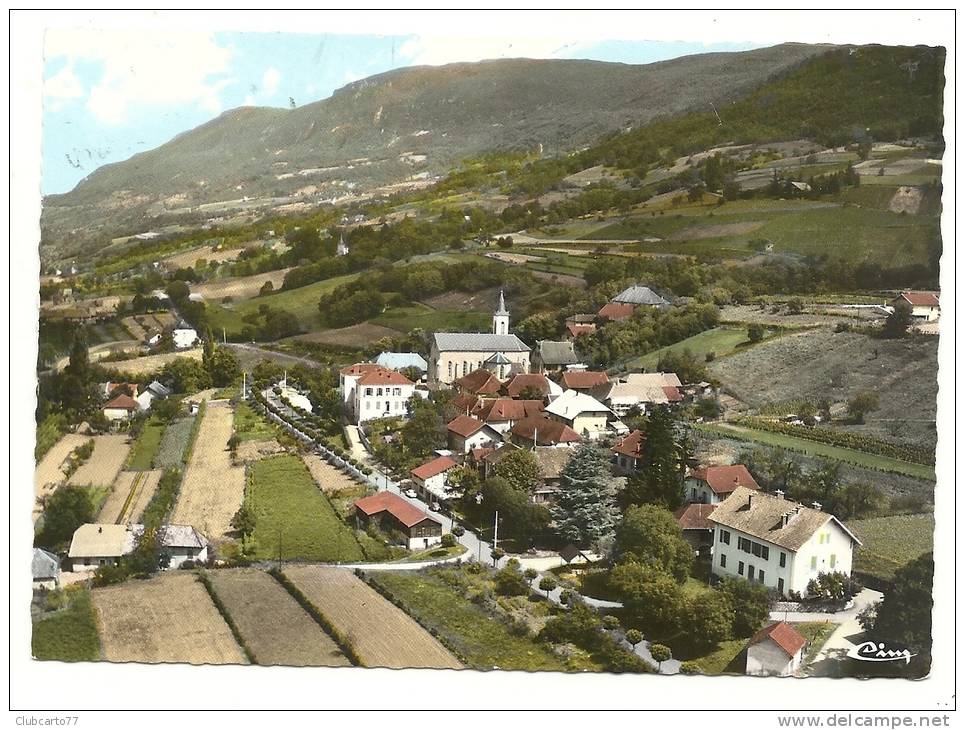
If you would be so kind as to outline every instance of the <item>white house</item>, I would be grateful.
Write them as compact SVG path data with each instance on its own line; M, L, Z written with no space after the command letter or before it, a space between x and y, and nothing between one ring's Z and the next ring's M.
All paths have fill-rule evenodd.
M134 551L142 527L134 525L86 523L77 528L73 535L68 553L73 572L93 571L102 566L117 564L121 557Z
M141 393L136 396L135 400L140 410L148 410L155 399L167 397L171 392L171 390L156 380L148 385Z
M743 464L729 465L705 466L687 470L684 482L685 500L692 503L716 504L726 499L739 487L743 487L754 490L761 489L747 468Z
M440 456L410 471L416 490L425 499L433 499L439 501L447 499L446 486L449 472L458 466L457 462L447 456Z
M175 569L180 568L182 564L188 561L199 563L207 562L208 556L208 540L191 525L164 525L158 531L157 540L160 553L168 558L167 569Z
M39 548L33 548L32 565L33 590L54 590L59 587L60 579L60 559L54 554Z
M177 323L172 332L173 343L176 349L187 349L193 347L198 340L197 330L181 320Z
M111 400L103 406L103 413L106 418L113 423L129 420L139 408L138 403L129 395L122 393Z
M938 295L932 292L924 291L904 291L890 303L893 308L901 303L910 307L912 319L921 322L930 322L940 319L940 304Z
M373 363L358 363L340 371L340 386L343 402L349 417L353 423L359 424L367 420L389 417L404 417L408 415L407 402L416 392L416 384L400 373L396 371L383 368Z
M607 431L607 423L615 417L610 408L591 396L587 394L572 390L567 390L546 407L545 411L548 416L569 426L577 433L594 440Z
M459 415L447 425L448 441L450 448L457 453L465 454L475 449L500 443L502 439L501 433L486 423L471 416Z
M781 493L769 494L739 486L707 517L715 525L713 551L712 574L718 578L740 578L759 583L784 595L792 593L806 595L808 583L823 573L840 572L850 576L854 548L861 544L857 537L837 518L820 510L820 505L807 507L785 499Z
M434 333L430 347L429 370L429 384L447 386L457 379L485 366L500 380L518 372L530 372L530 348L515 335L509 332L510 317L501 291L499 307L493 315L491 333Z
M807 645L807 639L785 621L779 621L760 630L751 638L748 644L746 662L746 674L756 676L790 676L800 667Z

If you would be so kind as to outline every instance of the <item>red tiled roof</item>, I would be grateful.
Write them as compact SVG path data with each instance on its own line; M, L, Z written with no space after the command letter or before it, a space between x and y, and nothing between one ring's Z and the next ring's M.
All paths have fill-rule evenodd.
M453 381L459 387L470 393L481 394L497 394L502 386L499 380L489 371L483 368L479 368Z
M615 302L609 302L599 310L598 315L600 318L612 321L616 321L624 319L632 315L635 309L634 305Z
M612 452L635 458L641 458L641 449L646 437L644 433L638 429L636 429L614 446Z
M462 412L467 412L471 414L479 409L481 405L480 399L476 394L462 393L458 393L450 402L453 407Z
M477 416L480 420L487 422L516 421L535 415L543 411L543 402L538 400L515 400L508 398L498 398L488 403L478 411Z
M567 323L566 328L572 337L577 337L584 334L589 334L596 331L596 323Z
M738 487L745 487L755 490L760 490L759 486L745 466L741 464L726 466L708 466L691 470L688 477L705 482L717 494L728 494L732 492Z
M460 415L447 424L447 430L465 438L467 438L482 429L486 424L472 416Z
M714 529L714 524L707 518L716 508L717 504L688 504L683 506L674 512L674 516L682 530L692 529L709 530Z
M677 387L673 386L662 386L662 389L665 394L670 402L679 402L683 400L683 397Z
M412 476L424 481L424 480L440 474L457 465L455 461L447 456L441 456L411 470L410 473Z
M113 409L136 410L138 406L135 400L124 392L107 403L102 407L105 409Z
M780 621L764 628L757 632L749 641L749 645L755 645L767 639L771 639L776 644L792 659L806 643L806 638L785 621Z
M606 384L609 380L606 373L594 371L564 371L562 375L563 384L569 389L580 390L590 389L596 386Z
M382 491L375 494L355 501L354 506L368 516L372 516L386 511L408 528L427 520L439 523L435 519L397 495L387 491Z
M358 375L375 370L381 369L381 366L375 363L357 363L343 368L340 372L344 375Z
M368 370L362 374L358 381L358 385L414 385L409 379L401 373L397 371L380 367L377 369Z
M550 390L549 383L545 375L538 373L519 373L512 378L504 387L506 394L513 398L518 398L524 391L528 389L537 391L544 396L548 394Z
M542 416L532 416L517 422L511 429L512 434L529 443L534 439L534 430L537 445L553 445L561 443L576 443L582 440L579 434L565 424Z
M934 307L939 306L939 299L937 295L931 292L919 291L907 291L900 294L898 299L904 299L913 306Z
M490 454L494 452L496 448L490 447L481 447L472 449L470 453L472 457L473 461L477 462L477 463L481 461Z

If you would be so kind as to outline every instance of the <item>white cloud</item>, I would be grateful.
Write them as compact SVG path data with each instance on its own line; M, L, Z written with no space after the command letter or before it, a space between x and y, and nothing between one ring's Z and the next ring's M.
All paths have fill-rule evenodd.
M275 68L269 68L264 73L262 79L262 88L261 90L266 97L273 96L278 89L281 78L281 73Z
M256 106L257 104L254 95L250 94L247 94L242 102L242 106Z
M211 34L131 30L58 29L49 29L45 39L45 55L47 60L65 56L69 69L77 60L99 62L103 66L100 78L92 85L87 103L88 110L101 121L108 124L119 124L126 120L132 108L194 103L215 114L221 110L220 90L233 80L210 78L229 72L232 50L217 44Z
M399 52L414 65L440 65L458 62L472 62L486 59L523 57L530 58L551 58L560 56L565 51L571 54L577 45L572 38L552 37L543 37L534 35L515 37L476 36L419 36L409 39L402 46Z
M55 111L60 109L70 100L84 97L85 89L75 73L73 66L68 63L58 72L44 81L43 90L46 104Z

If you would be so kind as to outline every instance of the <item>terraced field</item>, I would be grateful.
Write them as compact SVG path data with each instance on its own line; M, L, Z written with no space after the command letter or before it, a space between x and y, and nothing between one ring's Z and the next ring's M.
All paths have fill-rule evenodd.
M74 486L108 486L113 484L126 460L130 449L126 434L110 434L92 437L95 443L93 452L86 462L77 469L67 482Z
M178 358L186 358L198 361L202 359L202 348L195 348L176 352L154 355L148 355L126 360L104 362L100 363L104 368L115 372L126 373L136 376L151 374Z
M350 666L349 660L309 614L304 611L280 583L263 571L254 569L226 569L209 571L207 575L218 597L254 658L255 663L262 665L312 666Z
M353 646L366 666L398 668L439 668L458 669L463 667L451 653L409 616L378 594L349 571L344 569L313 566L292 566L285 568L284 573L313 604Z
M156 490L162 474L161 470L152 471L122 471L118 476L98 516L98 521L118 524L125 523L138 523L144 511L154 494Z

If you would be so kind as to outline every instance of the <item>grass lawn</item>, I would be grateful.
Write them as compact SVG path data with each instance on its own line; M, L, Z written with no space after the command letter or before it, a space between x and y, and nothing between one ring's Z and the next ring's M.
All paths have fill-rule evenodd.
M701 673L709 675L730 674L745 674L744 649L747 643L747 639L732 639L720 643L714 648L703 655L689 656L674 656L682 661L690 661L698 666Z
M65 590L64 594L69 603L69 607L34 622L32 633L32 655L38 659L64 661L94 661L100 659L100 644L95 617L89 593L84 587L77 586Z
M240 441L273 439L276 435L275 429L264 417L254 411L247 403L239 402L235 408L233 425Z
M415 328L424 328L427 332L440 331L487 331L491 324L491 314L483 312L444 310L437 310L422 304L417 303L406 306L391 308L368 322L406 333Z
M935 481L934 467L914 463L879 455L830 445L798 437L754 429L740 425L724 423L714 424L695 424L693 428L722 437L754 442L820 457L841 461L876 470L898 473L918 479Z
M626 362L626 368L633 370L641 369L647 371L655 371L660 358L667 353L689 349L699 361L703 361L708 352L714 352L717 357L725 356L735 351L742 345L748 342L746 329L742 328L718 327L697 334L672 345L667 346Z
M67 426L66 417L62 414L50 414L37 426L36 434L35 459L39 461L61 437L66 430Z
M414 553L405 558L404 562L420 562L430 560L440 560L457 556L465 552L467 548L460 544L448 548L439 546L434 547Z
M887 580L891 580L896 570L912 560L933 549L935 521L933 514L910 514L850 521L848 525L862 541L862 547L856 551L853 569Z
M505 625L495 620L479 606L467 600L445 583L420 571L371 572L373 581L402 604L403 609L429 630L468 666L475 669L527 670L562 671L567 668L565 662L528 636L513 636Z
M802 662L802 666L806 666L813 661L816 656L828 639L839 625L831 622L798 622L790 624L810 642L810 646Z
M252 557L259 559L283 558L325 562L348 562L365 560L365 557L353 531L338 518L330 502L319 490L307 469L298 457L285 455L257 461L250 468L245 501L256 513L256 525L250 543Z
M151 417L144 425L131 451L127 468L131 470L142 471L150 470L153 466L154 459L160 447L165 428L164 424Z

